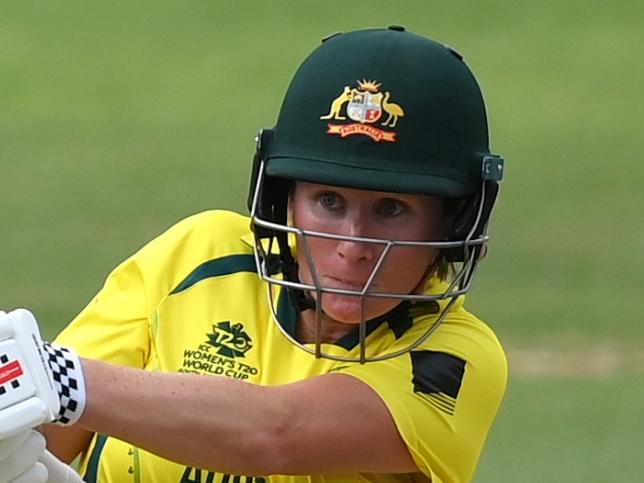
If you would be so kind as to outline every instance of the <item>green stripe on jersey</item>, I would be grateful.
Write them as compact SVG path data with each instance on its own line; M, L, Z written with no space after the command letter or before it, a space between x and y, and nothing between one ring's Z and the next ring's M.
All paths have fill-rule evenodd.
M204 279L226 275L241 272L256 272L255 260L253 255L245 254L241 255L232 255L207 261L201 264L188 275L169 295L174 295L187 289Z
M84 481L88 483L96 483L99 463L101 454L104 448L105 444L107 440L107 436L98 434L96 440L96 442L92 451L86 472L83 478Z

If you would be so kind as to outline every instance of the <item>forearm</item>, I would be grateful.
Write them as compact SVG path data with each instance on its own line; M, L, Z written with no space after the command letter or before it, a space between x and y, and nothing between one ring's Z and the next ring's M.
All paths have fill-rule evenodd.
M83 360L83 371L86 379L88 403L80 424L89 430L117 437L169 459L191 466L236 474L263 473L270 469L272 458L268 452L273 446L270 441L280 430L281 422L286 420L285 410L279 399L273 396L271 387L254 385L233 379L182 374L153 373L113 366L90 360Z

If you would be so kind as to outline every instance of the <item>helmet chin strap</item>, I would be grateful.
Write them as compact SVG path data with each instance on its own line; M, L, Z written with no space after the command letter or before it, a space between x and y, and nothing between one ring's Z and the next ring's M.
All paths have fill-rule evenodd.
M315 310L317 305L315 300L308 294L304 290L298 289L289 289L293 295L297 306L298 313L305 310Z

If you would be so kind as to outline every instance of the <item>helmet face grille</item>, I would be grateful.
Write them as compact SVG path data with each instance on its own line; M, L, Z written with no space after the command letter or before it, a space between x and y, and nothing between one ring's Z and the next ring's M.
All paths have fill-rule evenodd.
M286 334L289 339L304 350L316 356L345 361L362 362L391 358L414 349L424 341L444 318L456 299L468 291L479 260L484 252L488 239L485 233L485 223L480 223L485 203L483 198L478 204L475 227L483 226L482 232L477 235L472 227L462 240L442 241L425 241L387 240L349 236L301 229L277 220L286 220L286 214L275 215L275 204L269 209L259 209L266 182L270 185L272 178L266 177L263 162L258 173L257 187L251 215L251 222L255 236L254 250L257 270L261 278L267 282L269 301L274 318L283 332L288 324L281 320L276 304L281 291L298 291L318 301L314 306L316 313L316 333L315 350L302 343L292 334ZM435 292L403 294L373 290L372 284L393 247L399 246L416 247L429 247L459 254L454 274L441 292ZM368 321L364 315L364 303L371 298L386 298L413 304L432 302L442 305L436 320L416 341L406 347L383 353L369 353L366 343ZM330 239L377 245L382 249L369 278L361 289L350 290L324 286L319 280L309 246L310 240L318 238ZM360 298L363 309L361 319L357 326L360 348L359 354L353 357L336 354L323 349L321 301L326 294L337 294ZM297 269L292 251L295 245L305 255L313 280L311 284L302 283L297 276ZM283 199L288 197L288 193L283 193L278 196ZM266 213L272 214L273 219L266 219ZM285 212L287 203L282 203Z

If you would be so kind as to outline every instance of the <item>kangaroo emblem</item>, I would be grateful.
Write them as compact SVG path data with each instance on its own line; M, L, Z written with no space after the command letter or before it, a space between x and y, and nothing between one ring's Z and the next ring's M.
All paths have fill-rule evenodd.
M349 86L345 86L343 92L333 101L331 105L330 112L326 115L320 117L320 119L331 119L344 120L347 118L341 115L341 110L344 104L348 102L351 98L351 90Z

